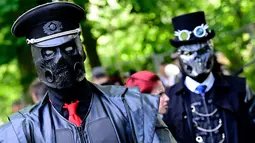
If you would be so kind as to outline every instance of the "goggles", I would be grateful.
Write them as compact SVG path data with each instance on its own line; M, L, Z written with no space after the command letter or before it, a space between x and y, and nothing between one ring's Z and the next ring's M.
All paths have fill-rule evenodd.
M174 36L178 37L180 41L188 40L190 39L190 35L193 33L194 36L198 38L202 38L203 37L208 35L206 34L208 34L206 30L207 30L209 26L206 24L204 25L203 23L202 25L195 27L195 29L193 31L185 30L186 29L182 30L175 31Z

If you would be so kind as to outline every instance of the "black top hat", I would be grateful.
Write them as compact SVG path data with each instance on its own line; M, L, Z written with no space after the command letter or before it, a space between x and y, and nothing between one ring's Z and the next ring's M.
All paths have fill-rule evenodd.
M64 43L71 40L73 37L70 35L76 35L80 32L79 25L80 22L84 16L84 10L79 6L75 4L68 2L50 2L52 3L47 3L36 7L29 10L18 18L14 23L11 30L14 35L18 37L27 37L27 44L35 44L38 46L43 47L56 46Z
M175 17L172 19L172 23L174 28L176 38L174 39L170 39L170 43L175 47L178 47L182 45L193 44L199 42L203 42L208 40L214 37L215 36L215 32L212 30L208 30L208 26L206 23L205 16L203 11L197 11L199 12L190 13L182 15Z

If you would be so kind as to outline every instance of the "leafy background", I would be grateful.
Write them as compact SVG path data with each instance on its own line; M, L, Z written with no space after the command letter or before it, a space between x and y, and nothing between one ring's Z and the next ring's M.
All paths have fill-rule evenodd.
M168 55L176 49L168 43L169 38L173 38L173 31L171 23L171 18L177 15L203 10L206 14L206 19L210 29L216 30L216 36L213 41L216 50L223 53L229 61L227 68L231 73L236 71L254 58L254 46L255 42L254 38L255 4L252 0L71 0L85 9L86 13L86 18L81 22L83 43L87 54L87 59L85 63L88 79L90 79L90 72L91 68L99 65L106 67L110 74L116 70L124 73L130 69L141 70L145 69L157 72L158 62L160 55ZM11 105L15 100L20 99L27 104L31 104L31 99L28 94L27 89L30 83L36 76L35 70L31 56L30 49L25 43L25 38L17 38L12 35L10 31L12 24L21 14L34 6L48 2L48 0L1 0L0 3L0 96L0 121L4 122L7 121L6 116L11 113ZM246 77L249 85L255 90L255 74L255 65L250 65L240 76Z

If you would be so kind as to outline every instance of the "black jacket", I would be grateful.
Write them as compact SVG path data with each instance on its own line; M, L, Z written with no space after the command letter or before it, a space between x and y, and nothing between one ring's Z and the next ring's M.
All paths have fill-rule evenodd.
M29 109L25 109L9 117L10 122L0 127L0 143L24 143L28 142L45 143L73 143L77 142L82 143L115 143L142 142L146 143L157 142L163 142L170 143L169 131L166 125L161 123L160 119L157 117L159 98L156 96L141 94L137 88L127 88L120 86L107 86L103 87L94 87L92 99L88 115L87 115L80 128L70 122L60 115L50 103L47 94L44 99L44 100Z
M217 106L218 110L222 111L223 126L226 138L226 143L244 143L255 142L255 130L254 126L250 121L248 113L249 103L244 102L246 94L246 86L245 79L243 78L228 76L215 75L215 81L212 90L214 90L213 100L213 104ZM187 104L188 96L190 91L185 87L183 79L182 81L166 90L166 94L170 97L168 112L163 119L169 128L171 132L177 141L181 143L190 143L195 142L195 138L194 127L191 120L191 110Z

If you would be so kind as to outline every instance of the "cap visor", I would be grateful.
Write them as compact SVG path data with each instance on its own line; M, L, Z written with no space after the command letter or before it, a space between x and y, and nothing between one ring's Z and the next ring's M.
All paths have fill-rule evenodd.
M75 35L66 35L68 36L64 36L51 39L44 41L34 44L34 46L39 47L53 47L61 45L70 41L75 38Z

